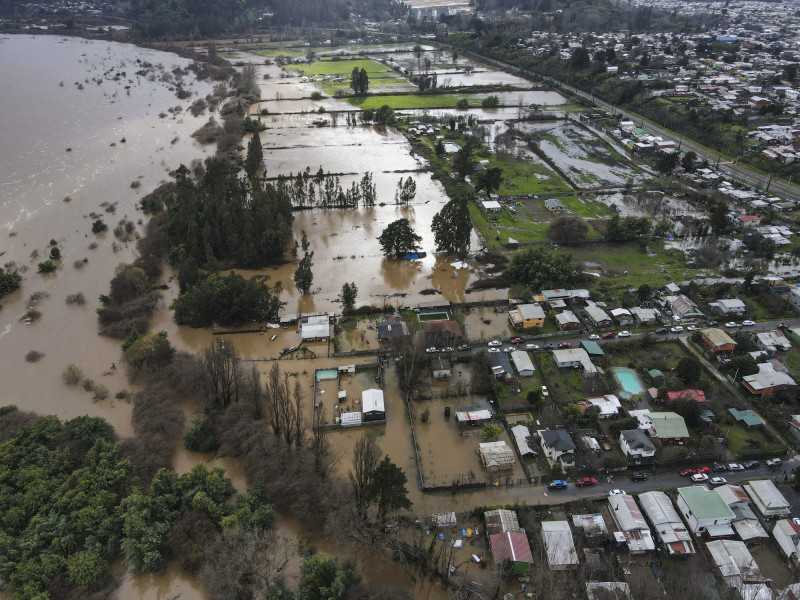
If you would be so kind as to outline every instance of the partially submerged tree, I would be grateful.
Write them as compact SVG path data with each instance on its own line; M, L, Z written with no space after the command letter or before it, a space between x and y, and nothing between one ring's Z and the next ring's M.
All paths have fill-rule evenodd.
M355 283L349 283L345 282L342 287L340 296L342 305L343 314L348 316L353 314L355 311L355 307L358 289Z
M452 199L432 218L431 227L434 234L437 252L466 254L470 246L470 240L472 229L472 224L466 199L462 197Z
M383 231L378 239L384 255L391 256L399 256L407 253L416 252L419 246L418 245L422 238L415 233L408 220L403 218L390 223Z
M297 287L301 294L307 294L311 288L313 280L313 274L312 270L314 253L313 251L309 253L305 253L304 257L300 261L294 275L294 280Z

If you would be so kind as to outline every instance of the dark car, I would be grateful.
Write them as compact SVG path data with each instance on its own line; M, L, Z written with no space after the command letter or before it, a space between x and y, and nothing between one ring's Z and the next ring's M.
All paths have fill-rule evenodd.
M648 479L648 475L646 473L636 472L631 475L631 480L634 481L645 481Z
M579 487L588 486L597 484L597 479L590 477L584 477L575 481L575 485Z
M712 471L717 472L727 472L727 466L723 464L715 463L712 467Z
M615 333L611 332L607 332L603 334L602 333L602 338L605 339L610 339L615 337L616 335Z
M760 465L759 461L755 460L751 460L743 463L743 466L747 469L755 469L759 467Z
M667 328L663 328L663 327L658 329L654 332L657 334L659 334L663 335L668 333L668 332Z
M680 476L684 477L696 474L696 470L692 468L688 468L681 470L679 473Z
M710 327L716 326L719 324L718 321L717 321L711 320L713 321L708 321L707 324Z
M568 483L566 481L562 480L554 480L548 484L548 488L551 489L565 489L568 487Z
M560 348L571 348L572 346L573 345L569 342L562 342L557 346Z
M544 344L542 348L546 350L553 350L554 348L553 344L547 343L548 344Z

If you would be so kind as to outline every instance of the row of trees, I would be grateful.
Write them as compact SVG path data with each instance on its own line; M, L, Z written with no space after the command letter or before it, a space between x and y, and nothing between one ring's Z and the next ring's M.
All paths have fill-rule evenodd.
M369 78L365 69L363 68L354 67L350 79L350 86L353 90L355 94L361 96L366 95L369 87Z
M288 197L293 206L299 208L355 208L359 206L370 207L375 205L377 197L376 188L371 172L366 172L358 183L354 181L348 189L343 189L339 177L323 172L322 167L313 175L308 167L295 176L279 176L275 182L275 186L280 193Z

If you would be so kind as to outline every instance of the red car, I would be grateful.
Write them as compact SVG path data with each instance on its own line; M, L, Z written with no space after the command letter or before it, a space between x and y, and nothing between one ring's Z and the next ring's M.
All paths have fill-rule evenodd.
M617 335L615 333L611 332L607 332L602 335L603 340L604 339L608 339L613 338Z
M679 472L679 475L684 477L696 474L697 472L696 470L691 468L686 468L688 469L684 469Z
M696 469L696 473L706 474L710 474L712 472L710 468L706 466L703 466Z
M524 340L520 337L516 337L512 339L511 339L510 343L513 344L520 344L524 342Z
M579 487L594 485L598 482L595 478L587 477L583 477L575 482L575 485Z
M558 347L561 348L571 348L572 346L572 344L568 342L561 342L563 343L559 343Z

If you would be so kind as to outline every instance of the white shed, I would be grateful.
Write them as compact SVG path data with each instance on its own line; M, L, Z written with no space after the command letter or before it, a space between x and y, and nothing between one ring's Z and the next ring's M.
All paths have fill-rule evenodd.
M368 421L381 420L385 419L384 395L382 390L374 388L362 391L362 409L364 421Z
M511 353L511 358L514 365L520 376L521 377L529 377L534 375L534 366L528 353L522 350L516 350Z

